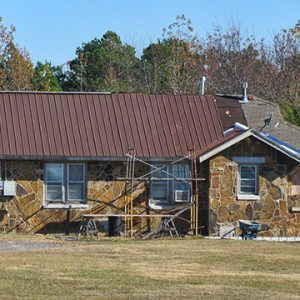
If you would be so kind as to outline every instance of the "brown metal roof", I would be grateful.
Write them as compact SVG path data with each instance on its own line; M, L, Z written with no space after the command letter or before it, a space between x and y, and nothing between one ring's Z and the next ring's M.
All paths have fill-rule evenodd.
M0 156L15 157L13 156L32 157L124 157L130 148L135 148L137 157L176 157L188 155L188 149L193 149L197 152L207 148L211 144L223 138L223 129L218 114L214 96L201 96L126 94L35 92L0 92Z
M216 100L217 107L219 112L219 114L224 130L226 130L233 127L235 122L238 122L242 124L247 125L247 123L242 107L237 98L222 96L215 96Z

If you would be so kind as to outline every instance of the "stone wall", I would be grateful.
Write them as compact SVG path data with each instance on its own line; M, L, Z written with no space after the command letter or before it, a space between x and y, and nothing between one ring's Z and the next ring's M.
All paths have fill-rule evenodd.
M288 179L288 205L290 210L294 209L292 208L294 207L299 209L299 216L300 214L300 166L298 166L291 172L290 173Z
M230 223L235 222L239 219L260 220L265 230L260 234L276 236L300 236L300 214L292 209L296 207L300 208L300 168L293 160L286 158L279 159L275 151L260 142L248 139L228 149L200 166L200 177L204 177L208 180L200 182L199 205L199 221L202 234L215 233L217 223ZM6 161L7 180L15 180L17 184L17 195L13 197L0 197L0 230L5 232L14 231L27 233L56 231L63 232L66 228L67 213L66 209L48 209L43 207L44 180L43 182L44 166L43 162L37 161ZM118 178L126 175L126 162L88 162L87 167L87 193L88 209L82 210L71 210L71 221L74 225L74 230L78 230L81 213L111 213L124 211L126 183ZM266 163L260 166L259 175L260 199L257 201L237 200L237 179L238 165L232 161L231 156L266 156ZM134 191L133 195L135 206L133 210L137 213L148 212L148 187L146 182L134 182ZM144 165L136 164L135 172L136 176L144 174L148 171ZM140 222L135 224L137 230L144 228L147 224Z
M261 142L252 138L249 138L227 149L210 160L209 165L210 170L209 179L210 184L208 201L209 203L209 233L214 234L219 223L236 223L239 219L254 220L260 220L263 230L259 235L266 236L300 236L300 213L293 212L293 207L299 204L300 196L300 169L294 161L288 157L284 157L275 150ZM238 184L238 164L232 161L231 156L264 156L267 162L259 166L259 200L237 200Z
M0 201L0 230L6 232L12 231L23 232L38 232L61 231L65 230L67 213L66 209L53 209L43 207L43 196L44 182L43 180L44 166L43 162L37 161L7 161L6 166L7 180L15 180L17 184L17 191L15 197L7 197L1 196ZM108 212L113 213L124 209L125 181L117 180L118 177L125 176L126 170L126 163L122 162L91 162L87 164L87 195L88 209L84 210L74 209L71 210L71 222L79 223L81 213L103 213ZM133 196L135 204L134 212L143 212L146 208L147 196L145 183L141 182L134 182L134 191ZM146 172L144 165L136 164L135 171L136 176L143 174ZM78 230L78 223L75 228Z

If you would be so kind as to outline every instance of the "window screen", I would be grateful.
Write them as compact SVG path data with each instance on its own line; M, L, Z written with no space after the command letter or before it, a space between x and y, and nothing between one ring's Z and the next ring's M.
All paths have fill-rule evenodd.
M45 199L46 203L60 203L65 204L77 202L81 203L85 201L85 189L86 183L85 168L85 164L80 163L47 163L45 167Z
M55 163L51 163L53 164L47 164L46 167L46 200L49 201L59 202L63 202L63 183L64 173L63 164Z
M257 193L258 180L257 171L257 166L255 165L241 165L239 166L240 180L240 192L241 194L245 194L256 195Z

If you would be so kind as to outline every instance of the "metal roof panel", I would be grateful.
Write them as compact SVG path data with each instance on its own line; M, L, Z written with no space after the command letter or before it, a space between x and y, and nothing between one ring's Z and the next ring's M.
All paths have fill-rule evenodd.
M186 95L157 95L135 94L72 93L58 92L0 92L0 138L0 156L53 157L112 157L124 157L130 148L135 148L137 157L172 157L187 156L188 150L193 149L198 152L202 149L206 149L212 144L223 138L223 129L220 122L214 97L210 96Z

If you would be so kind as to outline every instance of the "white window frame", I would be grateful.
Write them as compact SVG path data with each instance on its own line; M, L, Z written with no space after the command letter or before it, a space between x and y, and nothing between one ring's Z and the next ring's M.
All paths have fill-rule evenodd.
M84 196L86 193L86 165L82 163L68 163L66 164L67 174L67 181L66 179L67 190L66 194L67 196L66 201L72 203L79 201L82 202L86 202L86 197L84 197ZM77 200L79 199L71 199L69 195L70 188L69 187L70 183L75 183L82 184L83 187L83 199ZM81 181L70 181L69 170L71 165L78 165L82 166L83 172L83 180Z
M64 180L64 164L62 163L48 163L46 164L45 165L44 183L45 191L44 198L44 202L48 202L47 203L52 201L54 203L65 203L65 197ZM54 181L49 181L47 177L47 171L48 167L50 164L54 164L61 165L62 174L62 182ZM61 186L62 195L62 199L60 200L54 200L46 199L47 194L47 190L48 182L51 183L56 184Z
M186 203L190 202L190 188L187 192L187 198L189 199L185 200L184 199L182 200L178 199L178 194L182 192L185 192L185 190L178 190L174 189L174 202L177 203Z
M154 208L158 209L176 205L184 202L187 203L191 201L190 193L190 182L184 181L185 182L189 185L188 197L188 201L175 201L176 199L176 194L175 185L176 181L175 180L171 180L172 176L170 174L173 174L173 166L182 165L187 165L189 169L191 169L190 168L189 164L184 164L182 163L170 165L166 165L163 163L154 163L152 169L151 168L152 174L149 176L157 178L155 176L155 168L159 168L165 166L162 170L166 171L164 179L165 178L167 178L167 180L162 180L161 182L158 180L151 180L151 177L150 180L150 199L149 203L152 208ZM167 193L167 199L165 200L155 200L153 197L153 193L154 185L158 185L156 184L166 185ZM187 171L190 173L190 170Z
M259 200L259 173L258 175L259 168L257 164L243 163L242 163L238 165L238 193L237 198L241 200ZM253 193L249 193L241 192L241 181L245 179L242 179L241 176L241 168L243 167L254 167L255 169L255 192Z
M178 203L186 203L190 202L190 187L191 189L190 180L189 182L183 181L177 181L173 180L172 183L173 183L172 188L172 190L173 202ZM188 197L187 195L188 200L181 200L177 199L177 194L182 191L183 191L184 193L185 189L176 189L176 185L178 184L187 184L189 188L188 189ZM172 174L174 174L174 167L183 166L186 168L187 166L187 170L188 176L185 177L185 179L190 177L190 165L188 164L175 164L173 165L172 166ZM181 178L183 177L179 177L177 178ZM185 172L185 170L184 169L184 174Z
M75 208L84 209L88 207L86 193L87 195L87 178L86 174L87 174L86 170L87 168L86 163L66 162L46 162L44 165L44 177L43 208ZM62 200L60 201L50 200L46 199L47 193L47 166L51 164L58 164L62 165L63 178L62 183ZM69 165L81 165L83 168L83 181L80 181L81 184L83 184L83 199L79 200L75 199L69 199Z
M157 168L165 167L161 169L166 172L166 173L163 172L165 174L165 178L169 178L171 176L169 175L168 175L170 167L169 165L165 166L165 164L161 163L155 163L152 168L151 166L150 182L150 205L154 207L158 207L159 208L163 206L168 206L170 203L170 191L169 180L160 180L162 181L156 180L151 180L151 178L155 177L156 179L155 173L157 172L156 169ZM166 188L167 192L167 199L165 200L158 200L153 198L153 195L154 185L158 185Z

